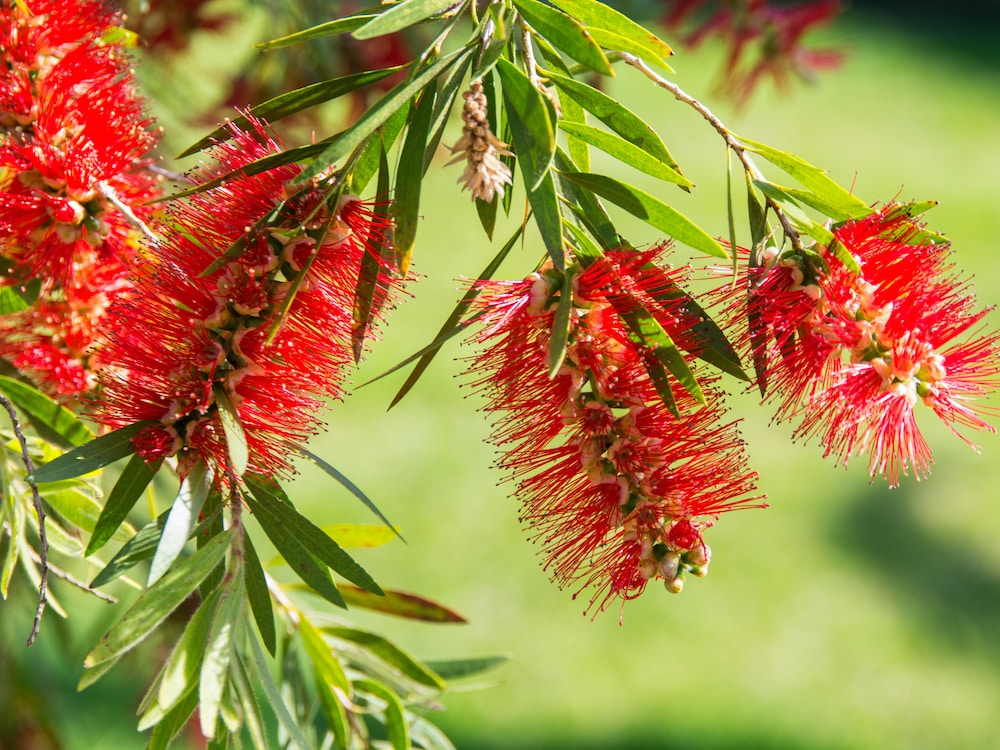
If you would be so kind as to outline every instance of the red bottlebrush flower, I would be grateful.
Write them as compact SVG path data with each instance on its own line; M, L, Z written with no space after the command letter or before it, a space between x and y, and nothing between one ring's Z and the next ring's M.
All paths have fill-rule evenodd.
M662 293L682 281L685 273L664 269L651 262L667 248L664 244L647 253L622 248L572 277L573 309L565 361L553 379L547 373L554 318L564 278L548 267L521 282L479 282L480 294L473 304L485 325L477 340L486 346L471 367L476 386L488 395L487 410L501 414L491 440L502 450L498 465L517 481L516 494L522 502L521 518L544 547L544 564L559 585L594 589L588 609L603 610L614 597L624 600L636 597L651 579L663 579L668 590L679 592L685 570L701 576L707 569L709 552L700 535L721 512L752 506L754 474L748 470L734 423L723 423L724 410L717 393L706 388L707 404L701 405L679 385L672 388L680 419L663 402L643 363L648 352L636 344L621 322L620 313L648 309L683 350L697 347L681 300Z
M147 259L133 274L134 286L113 305L102 327L109 342L101 354L107 366L100 374L101 402L95 405L95 420L113 428L148 419L160 423L137 436L135 446L149 461L185 450L222 469L229 464L219 409L236 409L250 451L249 470L267 475L290 471L286 441L301 442L317 430L324 397L340 398L346 368L353 363L351 342L354 293L365 255L374 256L379 268L378 284L383 297L399 286L377 250L390 227L348 195L331 204L329 186L310 184L293 192L287 185L301 170L290 164L255 175L234 178L177 206L158 230L157 256ZM234 171L281 148L258 121L251 119L251 132L231 126L232 140L215 147L216 166L200 168L195 177L206 181ZM238 240L245 247L240 255L216 264Z
M948 244L932 242L908 216L905 207L891 205L834 230L838 252L819 247L819 253L770 255L767 267L755 270L748 304L755 331L743 333L743 345L754 335L754 359L766 362L768 398L780 398L778 419L799 419L796 436L818 436L826 452L845 464L851 456L868 451L870 475L885 477L893 487L911 468L918 479L930 473L931 453L918 428L914 408L922 401L957 434L960 427L995 432L983 417L994 411L975 402L1000 384L1000 332L983 332L979 325L990 309L976 310L969 284L955 275L949 261ZM849 254L859 270L848 267L844 262Z

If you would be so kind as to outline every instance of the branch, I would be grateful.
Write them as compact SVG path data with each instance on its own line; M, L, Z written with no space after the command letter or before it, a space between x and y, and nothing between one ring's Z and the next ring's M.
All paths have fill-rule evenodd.
M667 90L678 100L692 107L716 130L743 165L746 172L758 179L763 179L763 175L747 153L745 149L721 120L704 105L675 84L659 75L645 64L640 58L625 52L619 52L623 61L641 72L656 85ZM800 236L780 206L771 198L765 195L766 205L773 211L780 222L785 233L795 250L801 252L803 248Z
M97 184L98 192L114 205L117 210L122 214L130 225L139 230L142 234L155 243L159 242L158 238L144 221L136 215L132 209L120 199L112 188L105 182L101 182Z
M34 507L37 516L39 532L39 555L38 560L41 570L39 585L39 599L32 628L27 641L28 646L32 645L38 634L42 617L47 603L48 561L48 543L45 525L45 514L37 485L31 477L35 469L28 450L27 442L22 431L18 417L13 405L5 396L0 395L0 402L9 414L14 433L21 448L22 458L27 474L27 482L31 488Z

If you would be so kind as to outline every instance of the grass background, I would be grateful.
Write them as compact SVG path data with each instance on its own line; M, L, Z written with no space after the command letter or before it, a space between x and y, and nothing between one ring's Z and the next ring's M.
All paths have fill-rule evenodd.
M455 377L470 349L451 345L404 402L385 414L401 374L360 389L330 411L330 428L311 447L359 483L402 530L408 541L356 554L381 584L420 592L454 607L470 620L465 626L428 626L358 613L358 622L376 628L419 656L434 658L505 654L512 662L481 680L489 689L449 693L436 719L462 749L525 748L1000 748L1000 546L1000 515L996 511L1000 438L983 435L978 456L931 420L922 421L938 461L932 479L891 490L868 482L863 459L846 471L822 460L818 446L790 444L788 427L774 427L751 395L733 399L771 508L726 515L706 536L715 553L710 574L674 598L654 587L623 610L584 618L584 603L550 585L516 521L517 505L494 471L481 404ZM1000 271L996 268L1000 111L1000 64L995 26L905 26L899 18L858 12L827 33L827 40L848 49L843 69L781 96L764 88L742 112L711 95L720 50L679 51L676 80L742 135L791 151L824 168L867 201L937 198L930 225L953 239L956 264L974 274L982 303L1000 302ZM360 384L426 344L460 294L458 277L477 274L510 232L511 223L498 230L493 247L485 241L468 198L454 185L461 169L439 159L426 185L414 267L423 275L354 379ZM136 702L134 680L153 668L139 661L79 696L72 693L81 660L107 617L98 612L85 633L61 627L50 612L36 650L22 658L23 695L41 694L68 748L141 748L124 705ZM725 153L718 137L692 112L630 70L623 70L610 89L657 128L697 188L689 195L657 185L637 174L616 174L660 195L716 235L725 235ZM318 523L371 521L365 510L325 476L305 466L290 492ZM541 253L534 237L505 264L504 276L523 277ZM621 226L635 245L657 241L653 230L623 218ZM595 156L594 172L612 168ZM691 257L680 247L677 263Z

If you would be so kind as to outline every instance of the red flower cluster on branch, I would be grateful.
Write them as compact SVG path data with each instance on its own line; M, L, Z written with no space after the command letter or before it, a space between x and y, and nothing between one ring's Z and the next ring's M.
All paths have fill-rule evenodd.
M802 254L767 249L762 267L751 269L749 305L743 295L729 303L732 319L751 322L741 335L743 345L761 365L759 381L768 399L779 401L778 419L799 421L795 436L820 439L826 453L846 464L850 456L868 451L870 475L885 477L893 487L911 468L918 479L929 474L932 454L916 423L915 410L921 402L957 434L960 427L995 432L983 417L996 411L977 401L1000 384L1000 332L984 332L979 324L990 309L977 309L968 282L957 276L949 262L949 244L935 241L911 220L906 206L892 205L833 230L833 246Z
M158 178L148 170L147 155L159 136L150 126L125 53L119 41L122 19L107 3L92 1L30 0L0 7L0 238L0 284L21 287L36 279L41 283L39 295L27 309L5 316L0 324L0 353L50 391L64 396L88 390L93 383L89 352L93 345L96 319L123 286L122 279L137 250L137 238L154 210L146 204L158 195Z
M133 287L115 302L104 321L106 369L99 374L102 391L94 419L112 428L147 420L159 422L134 438L138 452L150 462L183 451L223 470L230 463L220 409L237 415L247 438L250 470L267 475L290 471L287 440L299 443L318 430L324 398L340 398L346 369L353 363L352 340L355 291L370 257L377 309L399 285L384 257L389 223L353 196L339 195L332 183L315 181L296 188L288 184L302 169L292 164L253 175L240 175L176 204L157 230L161 240L132 272ZM262 124L251 118L251 130L231 126L231 140L214 147L217 164L201 168L194 176L196 183L208 182L282 150Z
M839 66L844 54L837 49L817 49L805 46L804 37L812 31L831 22L843 10L839 0L809 0L795 5L777 4L767 0L673 0L664 19L668 26L677 27L688 24L697 16L697 27L684 39L692 47L709 38L718 38L729 47L719 89L740 103L745 103L762 79L769 76L780 87L786 85L791 74L808 79L818 71Z
M707 403L700 403L678 383L670 386L679 416L672 414L646 369L653 352L636 342L621 319L647 309L683 351L698 351L700 344L692 332L695 323L677 291L687 272L666 269L653 262L667 247L663 244L649 252L619 249L572 276L571 291L564 289L566 277L547 267L520 282L480 282L475 307L484 326L477 340L486 346L471 367L476 386L488 397L487 411L501 413L492 439L502 452L497 464L514 479L523 508L521 517L544 548L544 565L560 585L594 589L588 608L604 609L611 600L636 598L651 579L662 579L668 591L680 591L685 572L703 576L711 556L701 534L723 512L758 505L759 498L750 497L756 477L748 468L735 423L726 421L721 396L709 387L712 378L700 377ZM573 294L565 361L550 379L547 365L560 295Z

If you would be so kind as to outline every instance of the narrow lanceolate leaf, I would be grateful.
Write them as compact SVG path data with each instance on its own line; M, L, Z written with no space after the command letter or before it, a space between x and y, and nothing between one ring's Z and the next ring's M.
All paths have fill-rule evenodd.
M384 718L386 731L390 743L394 750L408 750L411 746L403 709L398 696L391 690L382 684L369 680L355 680L354 685L356 690L368 693L385 703Z
M562 12L535 0L515 0L514 5L527 22L546 39L569 56L589 69L604 75L613 76L614 72L606 56L584 27L575 19Z
M276 648L276 635L272 603L266 579L261 562L252 544L248 534L244 533L242 540L244 555L244 571L246 596L262 639L269 653L274 656Z
M696 224L679 212L645 192L610 177L589 173L562 173L564 177L620 206L628 212L687 245L710 255L729 260L729 254L718 242Z
M152 586L168 571L183 549L197 522L202 506L212 487L213 475L212 470L202 461L198 461L181 483L178 493L172 505L150 567L147 586Z
M586 84L569 77L549 72L546 77L558 87L560 91L577 102L585 109L603 122L625 140L676 171L680 169L659 135L644 120L610 96Z
M440 677L392 642L372 633L351 628L330 626L322 629L324 633L335 638L351 642L360 646L417 683L443 691L446 686Z
M466 623L466 619L453 610L417 595L395 590L385 590L383 596L376 596L358 587L343 585L340 590L345 602L352 607L359 607L382 613L415 620L440 623Z
M266 482L251 477L246 480L254 499L253 508L255 513L259 510L275 523L292 534L310 553L348 580L375 594L383 594L382 590L366 571L331 538L292 507L290 503L282 502L280 498Z
M548 372L550 380L557 375L566 357L573 310L573 267L569 267L564 274L560 290L560 296L552 325L548 356Z
M301 750L311 750L312 746L304 736L300 727L290 713L272 676L266 659L256 639L249 637L251 660L248 665L252 668L252 674L257 677L269 704L282 728L287 732L291 741Z
M55 401L47 395L21 381L0 375L0 392L25 413L34 428L42 438L66 448L83 445L92 439L93 435L83 422L70 410Z
M473 52L473 48L464 48L446 55L411 78L398 84L379 100L377 104L363 114L354 125L345 131L316 157L313 162L294 179L295 184L304 183L323 172L347 156L403 105L451 66L465 61Z
M229 397L224 386L216 385L213 391L220 421L222 425L226 441L230 466L237 477L245 473L248 464L249 454L247 439L238 410Z
M402 540L402 536L395 527L379 509L371 499L354 483L336 468L319 456L313 453L303 446L288 442L287 446L309 460L340 484L359 500L391 530ZM274 492L269 485L267 490ZM282 495L276 495L280 500Z
M580 171L578 166L563 149L558 148L555 163L559 171L558 176L561 191L571 209L576 217L598 241L605 251L610 251L619 247L621 243L620 237L608 213L594 194L589 190L582 188L563 177L563 173Z
M242 611L243 587L241 568L222 590L221 599L212 621L199 674L199 718L202 735L210 738L215 737L220 707L228 681L229 668L234 648L235 632Z
M666 163L652 156L641 148L616 135L595 127L561 120L559 124L560 129L616 158L623 163L661 180L689 188L695 186L692 182Z
M358 73L313 84L284 93L251 108L250 114L271 123L377 82L404 68L404 66L397 66L383 69ZM178 158L190 155L206 148L217 142L226 140L233 135L229 125L216 129L185 150ZM248 124L246 116L240 116L232 120L232 125L244 130Z
M510 660L506 657L500 656L473 658L439 661L429 661L425 664L445 680L454 679L476 675L498 667Z
M800 182L826 204L837 206L839 211L846 218L859 218L871 213L872 209L859 198L842 187L828 176L825 170L819 168L794 155L739 136L740 141L745 144L748 150L758 154Z
M84 444L46 464L34 472L32 479L37 483L58 481L83 475L99 469L134 453L132 439L137 433L156 422L142 421L113 431Z
M528 193L528 201L547 252L556 270L565 270L565 246L562 234L562 221L559 209L559 199L552 172L548 171L537 187Z
M366 524L332 524L323 526L322 530L344 548L369 548L381 546L397 538L395 531L382 525Z
M303 617L299 623L299 635L310 659L322 674L326 683L339 689L345 694L349 695L351 691L350 683L342 667L336 658L329 644L325 641L321 632L315 628L307 618Z
M435 102L435 87L428 87L423 92L411 119L399 158L398 174L403 177L397 181L392 209L394 221L394 239L398 263L404 274L409 264L417 229L421 189L428 135Z
M381 160L381 151L390 151L407 123L410 108L408 104L404 104L378 128L379 138L371 137L367 146L355 162L350 178L350 192L356 195L361 195L365 190L372 177L379 171L379 164ZM380 200L375 208L383 209L384 202ZM378 189L377 196L387 195Z
M85 666L92 667L131 649L145 638L198 587L201 582L224 557L232 537L232 528L217 536L193 555L176 565L153 586L146 590L112 628L104 635L85 660Z
M570 14L587 26L605 31L620 37L631 39L649 50L651 57L648 61L666 66L665 60L674 53L669 45L647 29L621 13L596 0L553 0L552 4Z
M109 541L124 521L138 499L160 468L162 462L158 461L151 466L140 455L134 455L129 461L107 498L96 523L84 556L89 556L95 553Z
M510 124L514 148L519 166L529 192L537 188L550 169L556 146L554 125L544 96L518 67L502 58L497 63L496 69L501 79L506 116Z
M415 367L390 402L389 409L396 405L413 387L441 349L444 343L458 332L465 330L465 326L459 323L472 302L480 292L474 285L468 290L441 327L432 343L379 377L399 369L415 359L420 358ZM478 274L477 279L487 280L493 276L523 233L524 226L519 226L509 239L485 268Z
M289 35L253 45L253 47L266 51L292 45L301 42L325 36L352 32L369 22L375 16L371 14L359 14L316 25Z
M76 686L77 691L81 692L98 681L115 667L121 657L115 657L99 664L91 668L85 668Z
M363 254L354 296L352 327L351 335L353 356L356 364L360 362L370 333L370 327L378 311L377 292L383 259L388 261L393 249L386 233L378 232L375 237L368 237L368 251ZM387 195L390 189L391 179L386 147L377 139L380 144L378 150L379 162L377 194L381 196ZM383 200L373 208L377 224L390 225L388 205Z
M15 287L5 286L0 289L0 315L6 315L27 310L30 306L26 299L19 292Z
M446 10L454 4L456 0L403 0L380 14L352 33L353 37L360 40L368 39L396 32L415 24L426 20Z
M767 332L759 310L754 305L747 305L748 327L756 382L762 398L767 394L767 358L766 354ZM746 173L747 189L748 215L751 234L751 244L749 262L750 270L759 267L760 252L769 234L766 216L767 211L765 203L759 199L753 185L751 175ZM753 289L748 289L746 293L751 294Z
M586 29L594 40L603 48L607 50L618 51L630 53L642 59L649 64L669 73L674 72L671 66L666 62L666 58L659 53L657 46L647 39L626 37L604 29L586 25Z
M167 750L178 733L184 728L197 706L198 700L197 691L191 690L180 702L162 716L153 728L147 750Z
M192 684L199 672L210 628L221 599L222 591L218 588L210 598L202 602L189 621L163 668L156 697L156 702L164 712L169 710L192 688Z

